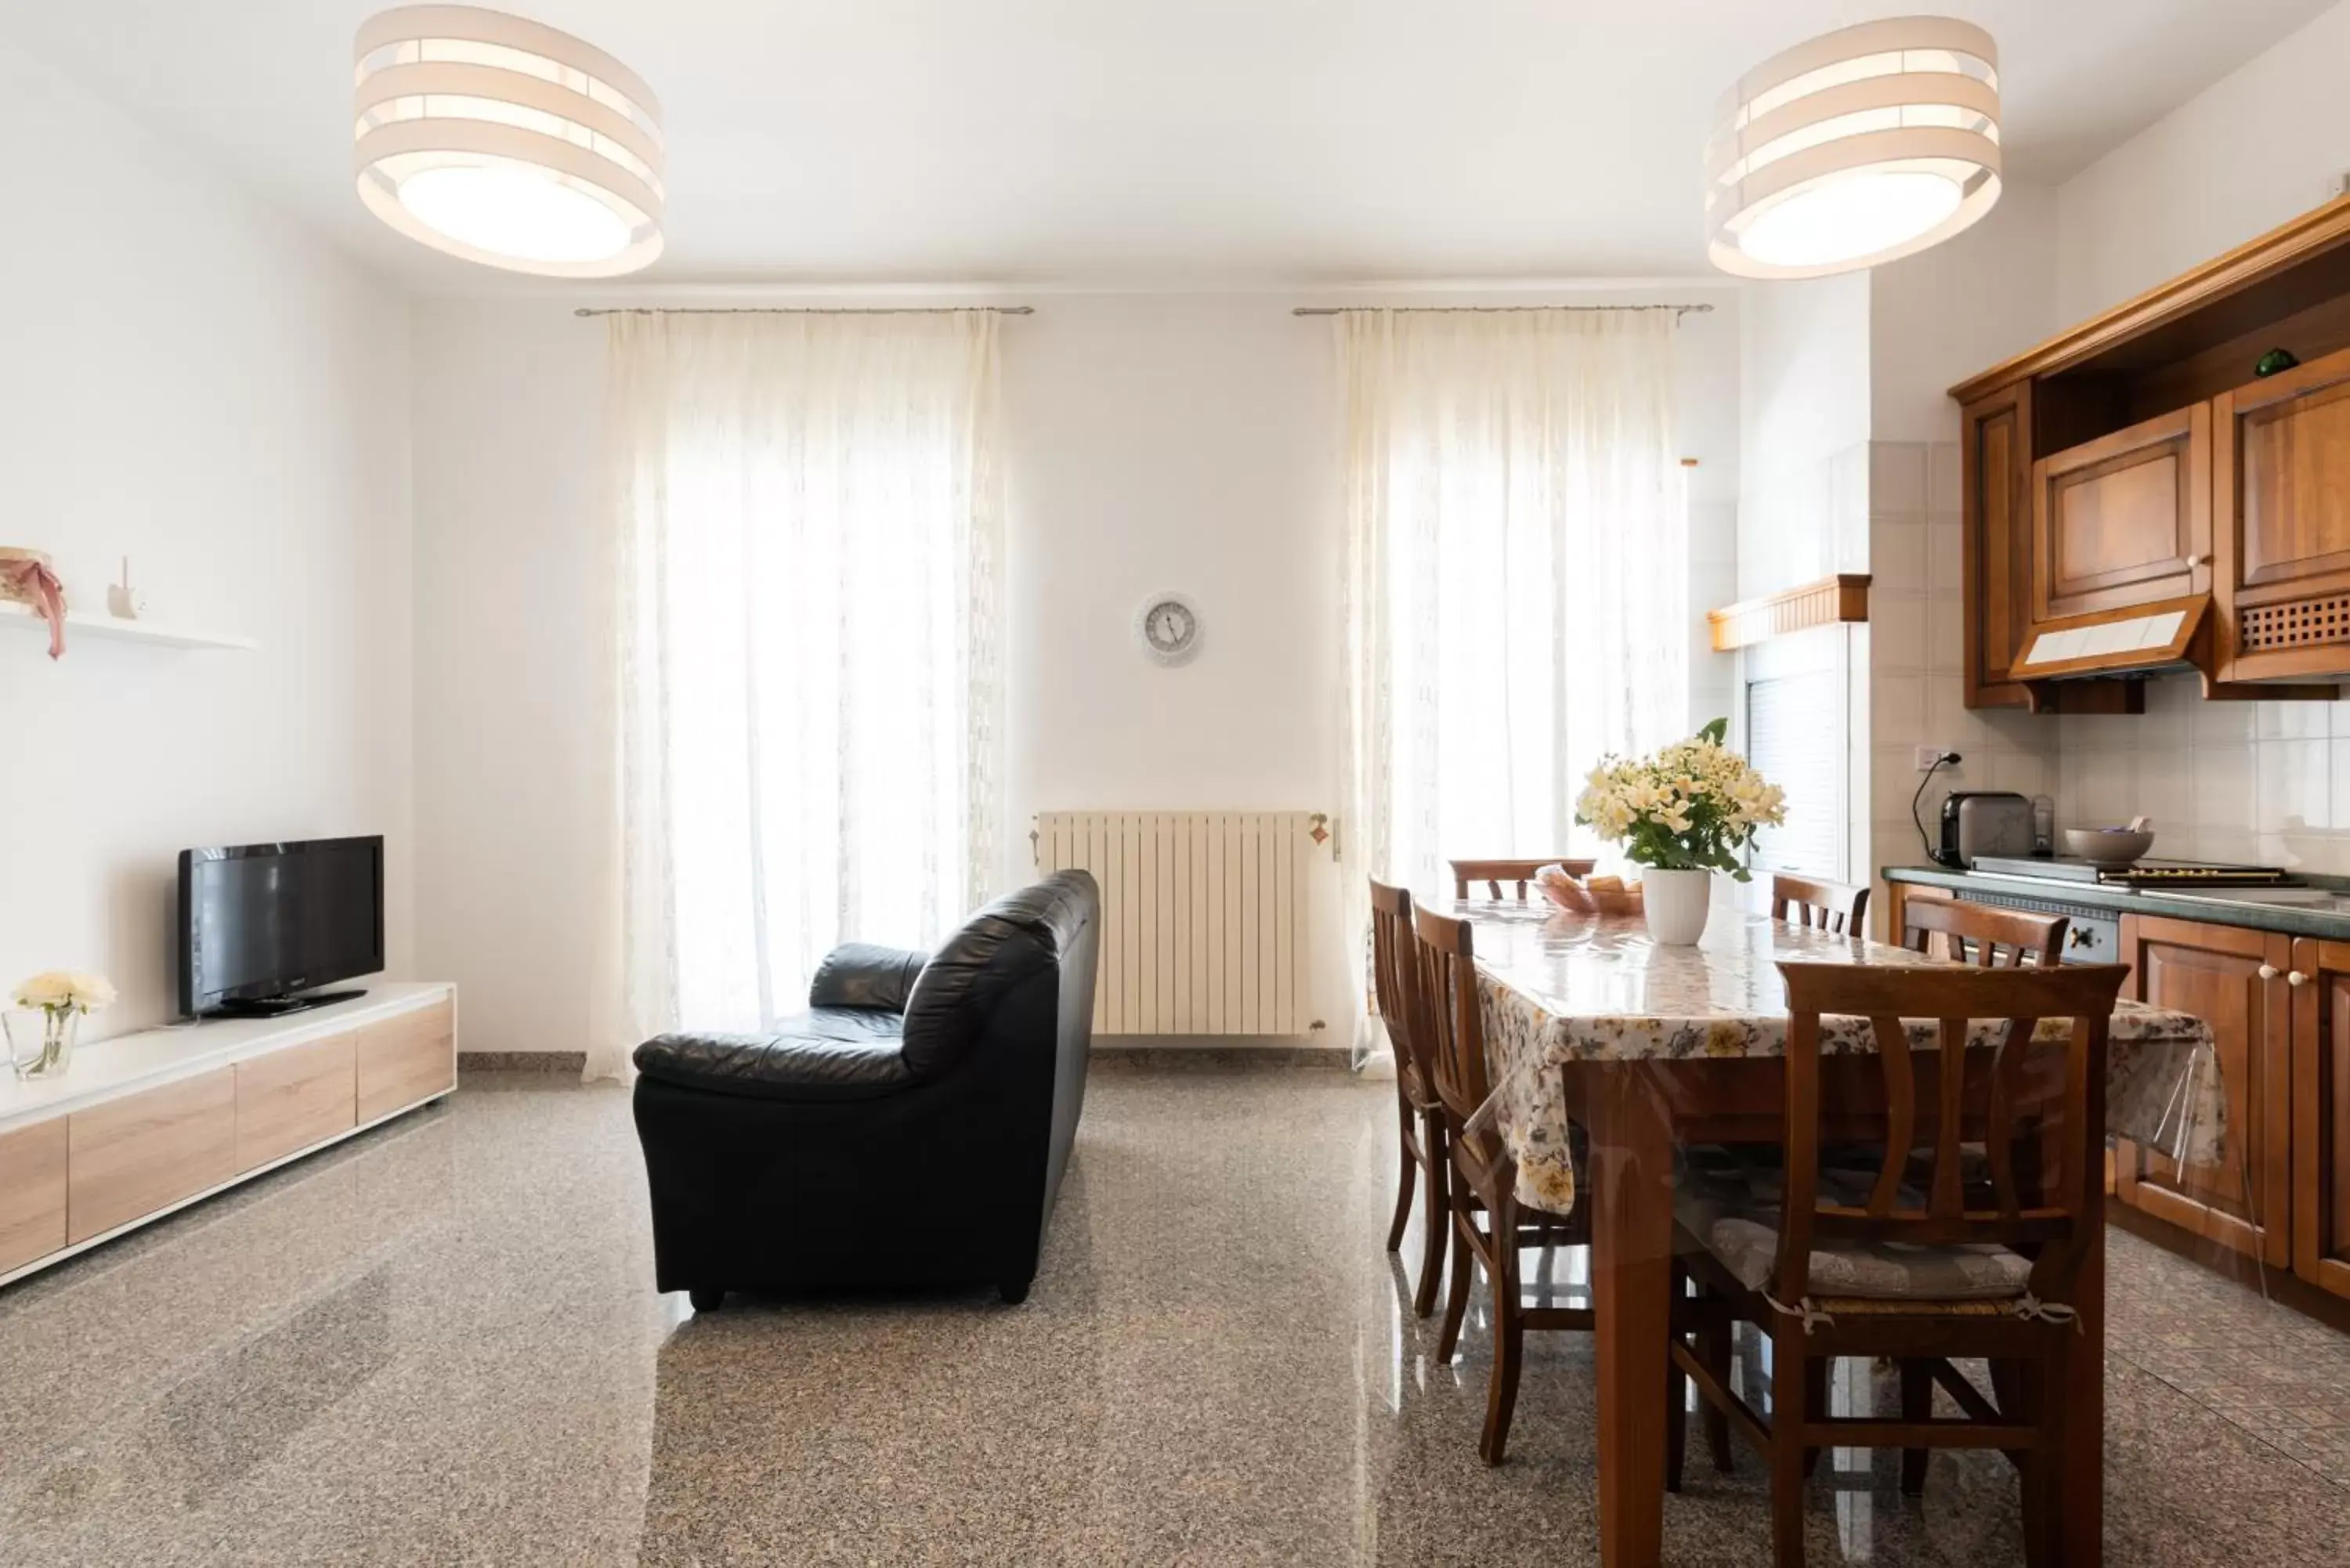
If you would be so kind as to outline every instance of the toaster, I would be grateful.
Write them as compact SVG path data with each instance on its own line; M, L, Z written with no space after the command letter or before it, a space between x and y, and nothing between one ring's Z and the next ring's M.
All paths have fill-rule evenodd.
M1958 869L1968 869L1981 857L2024 857L2033 855L2034 844L2032 802L2020 793L2002 791L1954 791L1945 797L1940 809L1939 843L1934 858L1942 865Z

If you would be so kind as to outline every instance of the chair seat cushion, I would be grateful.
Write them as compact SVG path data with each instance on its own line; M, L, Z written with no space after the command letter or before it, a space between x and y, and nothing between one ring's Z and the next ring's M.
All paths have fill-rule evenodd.
M647 1076L696 1089L774 1100L840 1100L869 1098L898 1092L914 1082L900 1049L901 1014L880 1009L820 1008L783 1021L773 1033L679 1033L660 1035L639 1045L632 1057L638 1071Z
M1963 1244L1931 1246L1822 1239L1815 1241L1807 1266L1810 1296L1918 1303L2013 1300L2025 1294L2033 1262L2004 1246ZM1679 1226L1749 1290L1762 1291L1771 1283L1780 1244L1779 1173L1775 1168L1736 1173L1711 1161L1686 1167L1676 1185L1676 1212ZM1821 1171L1820 1194L1825 1200L1857 1207L1866 1204L1870 1179L1861 1172L1831 1168ZM1899 1200L1903 1207L1923 1207L1923 1196L1905 1189Z

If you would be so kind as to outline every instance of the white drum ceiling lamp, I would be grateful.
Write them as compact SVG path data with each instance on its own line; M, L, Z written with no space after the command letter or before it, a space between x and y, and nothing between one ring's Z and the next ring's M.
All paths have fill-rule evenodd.
M414 5L387 11L363 25L355 40L358 192L369 209L397 231L434 248L483 265L550 276L599 279L634 272L650 264L662 249L662 148L658 101L643 81L610 56L561 31L502 13L463 5Z
M1923 250L1969 227L1992 207L2002 188L1996 45L1982 28L1950 18L1916 16L1872 22L1839 30L1783 52L1742 78L1726 100L1706 155L1710 257L1724 272L1756 278L1802 278L1864 268Z

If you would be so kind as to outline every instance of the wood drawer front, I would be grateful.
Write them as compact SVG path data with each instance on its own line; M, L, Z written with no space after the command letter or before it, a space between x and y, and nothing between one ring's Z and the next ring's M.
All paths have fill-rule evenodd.
M235 1069L226 1067L74 1113L68 1118L68 1241L78 1242L224 1182L237 1174Z
M238 1171L249 1170L351 1129L355 1125L355 1087L356 1034L346 1034L295 1046L236 1064L236 1152Z
M68 1122L61 1116L0 1135L0 1272L8 1272L64 1248L68 1243Z
M2042 622L2179 597L2209 588L2210 410L2199 404L2040 461L2033 469L2034 613Z
M2234 585L2265 602L2276 591L2296 593L2350 586L2350 352L2345 350L2222 395L2216 402L2220 446L2220 493L2234 549Z
M366 1028L357 1034L357 1121L366 1123L454 1086L453 1009L445 1002Z

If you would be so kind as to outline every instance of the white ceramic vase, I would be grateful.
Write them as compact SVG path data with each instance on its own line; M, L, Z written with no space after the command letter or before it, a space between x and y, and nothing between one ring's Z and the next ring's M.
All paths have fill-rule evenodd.
M1713 872L1700 869L1665 869L1650 867L1644 870L1641 881L1643 906L1647 927L1652 940L1661 945L1693 946L1699 942L1708 920Z

